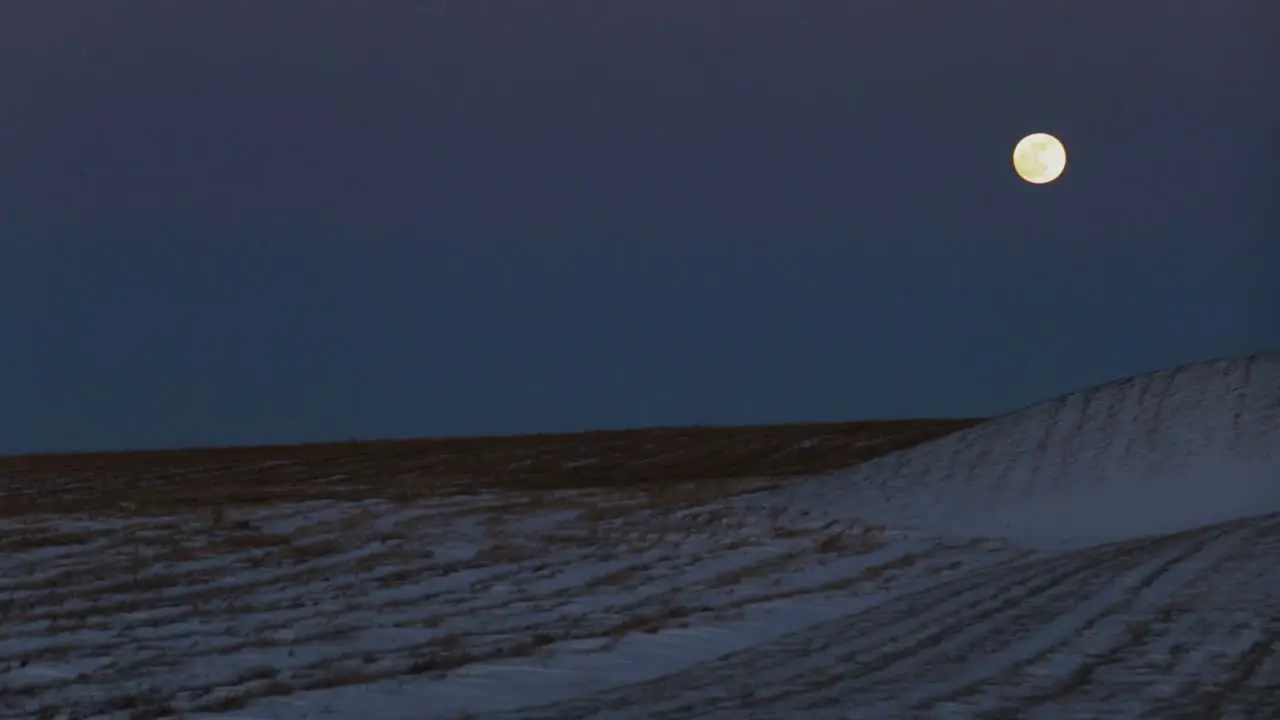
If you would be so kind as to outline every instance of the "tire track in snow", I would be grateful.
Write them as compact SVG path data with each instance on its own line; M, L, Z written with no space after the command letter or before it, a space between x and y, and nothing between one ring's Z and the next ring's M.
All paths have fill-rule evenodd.
M1192 708L1203 718L1252 707L1276 694L1280 661L1274 650L1280 634L1280 615L1268 617L1261 631L1238 638L1213 664L1224 669L1202 685L1176 687L1161 696L1153 680L1159 669L1142 665L1149 658L1170 654L1155 647L1171 633L1187 634L1185 643L1218 643L1234 638L1230 613L1191 630L1169 608L1192 607L1204 584L1219 585L1233 572L1231 562L1256 555L1263 537L1280 534L1280 518L1268 516L1159 537L1112 544L971 572L966 576L787 636L647 683L521 712L523 718L567 718L626 711L656 718L696 718L740 715L744 712L784 715L833 708L875 716L918 717L977 715L984 717L1054 717L1068 707L1097 716L1143 717L1155 709ZM1176 665L1164 671L1194 676L1204 668Z
M1062 590L1063 583L1090 571L1087 558L1064 556L975 572L920 592L898 598L863 613L822 623L785 637L765 646L745 650L674 676L618 691L613 694L548 709L548 717L579 716L604 709L617 711L642 705L654 717L686 717L712 709L767 706L830 683L830 669L836 666L845 677L865 679L910 659L941 639L961 632L976 619L990 619L1042 593ZM708 707L705 696L728 690L724 699ZM770 676L763 684L757 674L766 669ZM1133 553L1130 548L1117 548L1113 554Z
M1154 621L1178 592L1213 573L1218 563L1233 550L1254 540L1265 528L1250 520L1172 536L1181 541L1177 550L1145 565L1138 575L1113 566L1112 582L1097 588L1079 602L1076 610L1063 612L1040 629L1040 643L1031 643L1032 653L1009 642L1006 656L983 666L987 669L950 693L930 696L914 705L913 710L924 710L948 703L972 701L999 685L1002 711L1023 714L1061 698L1090 681L1101 668L1116 664L1160 637ZM1065 659L1076 659L1076 665L1063 677L1050 669ZM982 658L1002 651L994 646Z

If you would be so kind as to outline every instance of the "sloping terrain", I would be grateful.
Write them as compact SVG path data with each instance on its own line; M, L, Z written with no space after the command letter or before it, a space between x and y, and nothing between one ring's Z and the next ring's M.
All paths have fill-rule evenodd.
M522 718L570 718L608 712L647 717L793 717L829 713L834 717L1060 717L1169 718L1280 717L1280 575L1274 570L1280 558L1280 356L1269 355L1200 364L1126 380L1041 404L899 453L781 489L727 501L745 507L779 507L817 519L881 523L915 542L952 543L984 537L999 553L1028 552L992 561L991 551L966 556L960 575L857 612L852 612L648 682L517 713Z
M1275 559L1280 550L1280 512L1176 534L1131 540L1049 556L993 563L989 553L958 556L965 568L924 589L898 595L859 612L848 612L652 681L508 715L512 718L566 718L605 715L656 718L751 717L1214 718L1275 717L1280 710L1280 609L1276 605Z
M0 717L159 717L171 712L228 711L251 702L317 688L368 687L370 683L412 680L599 643L607 649L569 657L600 658L630 638L714 617L730 620L768 596L795 597L825 583L850 584L836 565L824 577L806 575L814 548L831 558L875 550L883 541L879 530L830 526L706 506L736 493L784 484L786 475L835 468L973 425L974 421L920 421L630 431L545 436L5 458L0 465L0 699ZM788 585L769 586L761 578L801 573ZM422 704L406 707L407 717L423 717ZM875 555L867 562L893 562L895 557Z
M827 510L840 517L855 514L903 525L918 524L935 532L994 534L1026 540L1078 543L1189 529L1200 525L1280 508L1280 483L1274 474L1280 461L1280 353L1208 362L1143 375L1072 394L995 419L903 453L893 454L792 487L787 501L797 507Z
M1280 718L1280 574L1280 355L1261 355L1176 368L1083 391L979 424L973 422L647 431L627 445L621 433L437 442L434 460L422 445L359 452L352 446L195 452L153 457L79 456L13 459L0 538L0 717L159 717L171 714L250 718L788 718L795 717Z

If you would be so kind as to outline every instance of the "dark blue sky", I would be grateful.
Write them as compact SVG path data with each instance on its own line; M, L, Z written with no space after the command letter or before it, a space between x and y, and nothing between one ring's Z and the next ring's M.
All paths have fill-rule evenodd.
M721 0L442 1L5 0L0 18L0 452L565 430L628 426L991 414L1121 375L1280 344L1277 93L1280 9L1273 0L962 2ZM1071 156L1064 178L1046 187L1020 183L1009 166L1013 143L1034 130L1058 134Z

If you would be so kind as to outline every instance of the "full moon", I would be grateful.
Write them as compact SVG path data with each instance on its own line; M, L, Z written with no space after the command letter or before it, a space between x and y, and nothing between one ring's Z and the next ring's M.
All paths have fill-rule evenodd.
M1043 184L1051 182L1061 175L1066 165L1066 152L1062 143L1054 136L1044 133L1035 133L1022 138L1016 145L1013 152L1013 164L1016 172L1025 181L1035 184Z

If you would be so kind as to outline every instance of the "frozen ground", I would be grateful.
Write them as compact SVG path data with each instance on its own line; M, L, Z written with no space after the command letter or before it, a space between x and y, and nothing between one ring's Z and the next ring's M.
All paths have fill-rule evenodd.
M851 469L777 486L742 483L717 497L619 488L526 492L508 489L407 499L312 500L166 514L27 514L0 522L0 717L422 718L991 717L1280 717L1280 573L1280 358L1262 356L1199 365L1108 385L1033 407Z

